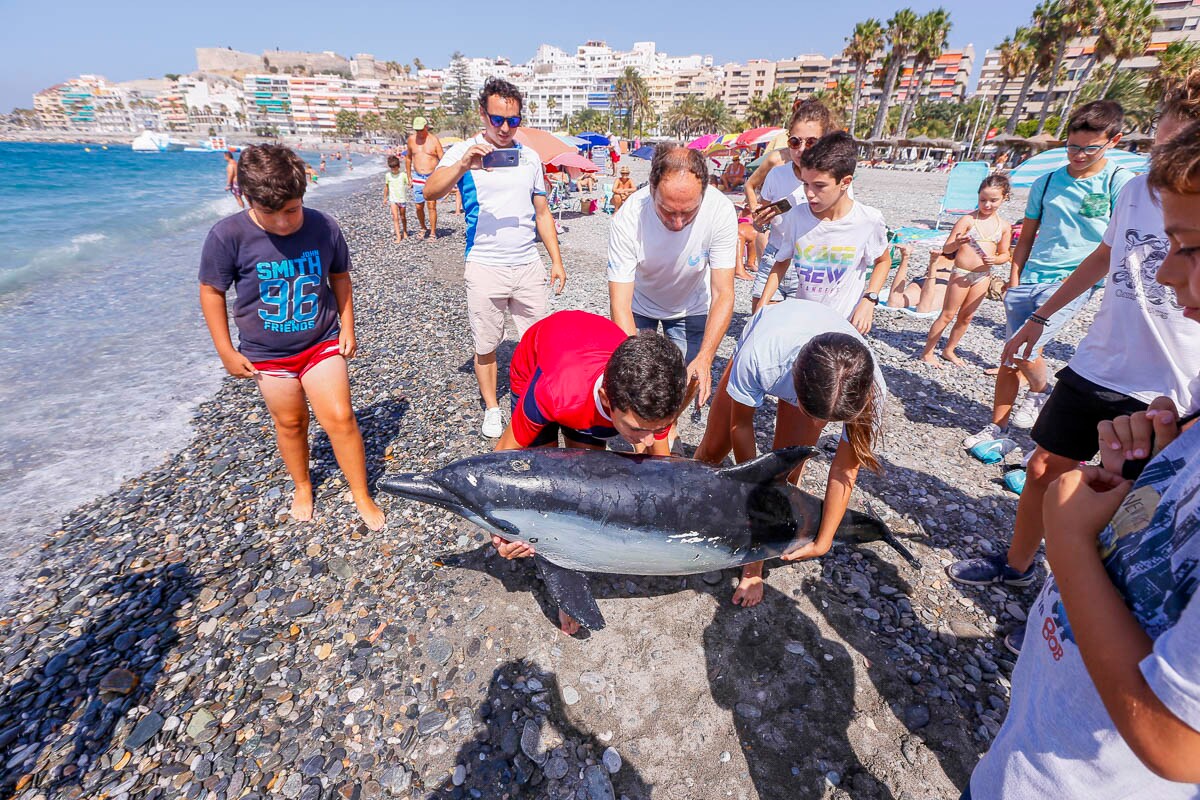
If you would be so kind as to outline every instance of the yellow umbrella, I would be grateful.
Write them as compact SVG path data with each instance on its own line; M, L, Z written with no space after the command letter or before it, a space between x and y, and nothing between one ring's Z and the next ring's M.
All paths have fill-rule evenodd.
M710 144L705 150L706 155L710 155L718 151L723 151L737 148L737 141L739 134L726 134L721 136Z
M448 136L446 137L441 137L440 142L444 145L448 145L458 143L464 141L461 137L455 136Z

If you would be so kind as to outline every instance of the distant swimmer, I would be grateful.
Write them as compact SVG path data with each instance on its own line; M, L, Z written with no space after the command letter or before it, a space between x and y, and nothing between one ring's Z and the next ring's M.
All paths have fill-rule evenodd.
M226 172L226 191L230 192L238 204L239 208L244 208L245 206L241 190L240 189L237 176L237 162L229 151L224 152Z
M321 154L320 158L319 171L322 175L326 172L327 166L327 162L325 154Z
M413 132L409 136L407 142L408 158L406 166L412 190L412 200L415 205L418 221L424 230L424 236L437 238L437 211L436 200L425 200L424 191L426 182L445 153L438 137L428 131L428 121L420 115L413 119Z

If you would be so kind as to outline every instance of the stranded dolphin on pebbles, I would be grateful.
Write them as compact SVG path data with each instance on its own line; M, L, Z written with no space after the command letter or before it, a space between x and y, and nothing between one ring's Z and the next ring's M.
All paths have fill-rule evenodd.
M378 488L394 495L443 507L507 540L529 543L536 551L535 560L552 598L567 613L592 631L605 625L587 584L586 572L644 575L683 575L708 572L775 558L814 539L820 522L822 501L779 479L814 453L813 448L792 446L735 466L716 468L690 459L621 454L616 452L550 448L494 452L459 460L429 475L402 474L382 477ZM914 565L919 563L878 518L848 509L834 538L857 543L882 540Z

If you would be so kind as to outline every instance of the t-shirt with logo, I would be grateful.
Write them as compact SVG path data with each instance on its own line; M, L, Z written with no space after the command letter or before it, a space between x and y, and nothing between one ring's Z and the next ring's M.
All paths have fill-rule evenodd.
M350 271L350 253L340 228L332 218L318 210L303 208L303 224L297 232L283 237L268 233L252 221L247 210L218 221L210 231L202 249L198 281L224 292L235 286L234 316L239 335L238 350L252 362L286 358L340 334L336 301L329 283L329 275Z
M515 266L529 264L539 257L535 243L536 231L533 197L546 194L544 172L541 160L534 150L514 141L512 146L520 152L517 166L467 171L459 180L457 186L462 201L466 230L465 260L480 264L495 266ZM456 143L447 150L436 168L456 165L470 147L485 141L482 133L465 141Z
M1040 220L1035 240L1020 277L1022 284L1051 283L1065 280L1101 242L1119 193L1134 175L1130 170L1119 167L1109 160L1097 174L1086 178L1074 178L1065 166L1038 178L1031 187L1025 214L1026 218Z
M1200 785L1165 781L1149 770L1134 753L1114 725L1086 669L1054 575L1050 575L1028 614L1025 639L1012 676L1010 708L1003 727L972 775L970 789L973 800L1043 800L1047 798L1190 800L1200 797ZM1147 465L1096 544L1107 576L1154 645L1138 667L1150 690L1169 711L1193 730L1200 731L1200 601L1194 595L1200 580L1200 426L1193 425Z
M609 415L605 413L599 395L605 369L614 351L628 336L622 329L606 317L582 311L559 311L537 322L526 331L514 352L510 367L510 388L518 400L510 421L512 433L521 446L529 446L546 425L558 424L600 439L616 437L617 432ZM655 437L666 438L668 430Z
M766 306L752 316L745 328L732 356L727 390L732 400L747 406L760 407L768 394L797 407L799 402L792 377L792 367L801 349L816 336L828 332L844 333L866 343L864 337L841 315L830 306L807 300L787 299L781 302ZM881 409L886 395L886 384L876 358L873 377L881 401L877 407Z
M408 200L409 179L406 173L402 171L394 173L389 170L385 175L385 183L388 189L389 198L389 202L394 203L406 203Z
M768 247L775 247L777 261L790 259L789 269L795 272L797 279L796 298L815 301L829 306L848 320L862 296L868 274L874 263L888 248L886 227L882 214L875 209L853 200L851 208L845 216L835 220L821 220L813 214L807 203L788 212L780 224L772 228Z
M1148 403L1160 395L1170 396L1182 413L1196 404L1200 370L1200 326L1184 317L1173 290L1157 282L1157 272L1169 249L1161 211L1149 192L1145 175L1133 178L1121 192L1103 240L1111 249L1107 287L1098 313L1068 366L1084 379Z
M658 218L648 186L636 190L613 216L609 237L607 277L610 282L634 284L632 312L654 319L674 319L708 313L711 302L710 269L734 269L738 240L737 216L732 202L715 187L707 187L697 217L681 231L670 231Z

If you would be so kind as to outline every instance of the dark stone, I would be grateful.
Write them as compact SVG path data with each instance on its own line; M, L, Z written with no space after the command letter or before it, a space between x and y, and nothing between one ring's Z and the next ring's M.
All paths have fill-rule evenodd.
M122 695L128 695L136 688L139 682L138 676L128 670L118 668L110 671L104 675L98 685L98 690L102 692L110 692Z
M161 730L165 720L161 715L155 712L151 712L140 719L124 742L125 749L133 750L145 744Z
M916 730L924 727L930 723L930 712L927 706L920 704L912 704L904 708L901 716L906 726L911 730Z
M444 725L448 717L444 712L438 711L430 711L420 716L417 723L417 727L418 733L424 736L434 733Z
M288 617L293 618L305 616L313 611L314 607L313 601L307 598L299 598L286 604L283 609L283 614Z
M56 675L66 667L70 659L70 655L66 653L59 653L49 660L45 665L43 672L48 677L52 677Z

